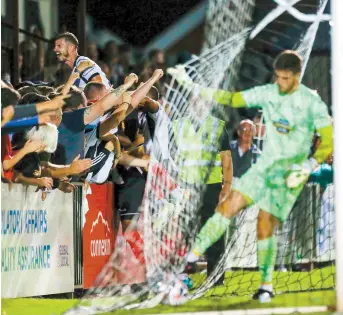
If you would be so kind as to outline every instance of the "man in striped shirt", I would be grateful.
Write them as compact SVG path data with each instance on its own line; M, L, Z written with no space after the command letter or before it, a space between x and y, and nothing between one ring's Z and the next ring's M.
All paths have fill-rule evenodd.
M110 87L110 83L106 77L105 73L101 69L98 65L87 57L78 55L78 45L79 45L77 37L73 34L69 32L65 32L57 36L55 40L55 44L54 51L56 54L58 60L66 64L77 71L77 69L83 68L84 70L80 72L79 78L75 81L74 85L81 89L85 87L87 83L92 81L99 82L103 83L108 90Z

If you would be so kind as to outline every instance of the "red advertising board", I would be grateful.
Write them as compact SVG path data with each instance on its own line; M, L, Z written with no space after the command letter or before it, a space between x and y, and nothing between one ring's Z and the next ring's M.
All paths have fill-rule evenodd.
M96 278L109 259L113 251L114 245L114 237L113 224L114 208L113 185L112 183L108 183L100 185L91 184L91 189L92 193L87 196L89 210L86 214L86 220L83 231L83 271L84 279L83 284L84 288L88 288L92 286Z

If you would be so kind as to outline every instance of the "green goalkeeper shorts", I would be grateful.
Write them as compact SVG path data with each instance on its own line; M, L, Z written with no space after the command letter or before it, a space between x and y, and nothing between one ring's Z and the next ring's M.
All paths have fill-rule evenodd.
M272 166L264 161L261 157L257 163L252 166L242 177L233 183L232 189L241 193L245 196L251 199L254 204L258 205L260 209L265 211L271 214L277 218L282 222L285 221L302 189L304 185L301 185L294 189L290 189L286 186L285 175L291 163L277 165L275 162Z

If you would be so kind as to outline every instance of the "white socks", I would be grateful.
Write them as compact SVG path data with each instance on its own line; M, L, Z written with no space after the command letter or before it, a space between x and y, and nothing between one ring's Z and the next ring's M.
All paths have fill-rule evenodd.
M198 261L200 257L197 255L192 251L187 255L186 261L191 263L196 262Z
M273 287L272 284L262 284L260 287L261 289L271 292L273 291Z

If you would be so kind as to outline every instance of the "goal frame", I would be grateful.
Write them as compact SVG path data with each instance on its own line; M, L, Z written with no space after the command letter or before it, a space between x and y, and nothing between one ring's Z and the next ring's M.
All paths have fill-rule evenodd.
M343 112L342 108L343 104L343 92L342 88L343 80L343 38L342 34L343 28L343 0L331 0L332 24L332 87L334 122L334 167L335 171L334 175L335 195L336 230L336 310L339 312L343 312L343 235L343 229L341 228L343 225L343 198L343 162L343 146L341 140L343 132L343 125L340 123L343 118Z

